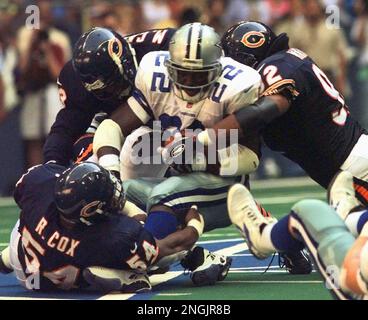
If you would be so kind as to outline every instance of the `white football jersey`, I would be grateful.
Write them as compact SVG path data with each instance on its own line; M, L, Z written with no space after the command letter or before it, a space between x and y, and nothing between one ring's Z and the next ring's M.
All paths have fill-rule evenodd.
M254 102L258 99L261 82L261 78L257 71L247 66L241 64L230 58L226 57L221 58L221 63L223 67L222 73L207 98L194 104L190 104L176 96L172 87L173 85L168 76L168 72L164 62L169 56L169 51L157 51L146 54L141 61L135 80L135 85L136 89L131 97L129 98L128 103L137 116L145 123L151 120L160 120L162 129L164 130L170 127L175 127L180 130L188 128L195 129L199 128L201 129L211 127L217 122L240 108L248 105Z

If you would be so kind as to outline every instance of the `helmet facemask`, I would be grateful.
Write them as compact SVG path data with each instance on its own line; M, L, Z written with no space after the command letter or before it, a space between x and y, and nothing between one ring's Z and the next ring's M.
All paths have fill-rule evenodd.
M185 25L178 29L171 40L169 48L170 58L164 61L168 71L169 77L172 82L175 95L181 99L190 103L196 103L205 99L210 95L210 91L221 74L222 70L222 66L220 60L223 55L219 36L212 27L197 22Z
M198 69L193 69L185 68L176 64L169 59L164 62L168 70L169 78L174 83L174 94L181 99L190 103L195 103L207 98L214 84L220 76L222 69L222 65L218 62L204 68Z
M133 88L133 84L129 80L125 73L121 74L117 68L109 77L105 81L103 78L85 77L81 76L83 84L87 91L88 91L95 95L99 100L120 99L129 96Z

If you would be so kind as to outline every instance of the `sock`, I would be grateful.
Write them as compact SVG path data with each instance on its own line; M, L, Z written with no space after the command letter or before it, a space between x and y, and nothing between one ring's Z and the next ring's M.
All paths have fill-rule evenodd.
M290 233L288 228L289 218L289 214L281 219L274 225L268 225L272 227L270 231L269 230L270 236L270 241L275 249L280 252L293 252L300 251L304 247L303 243L293 237ZM265 232L268 226L267 226L264 231ZM263 233L262 236L263 238Z
M364 226L368 221L368 211L366 210L362 210L364 211L359 211L350 213L345 220L346 225L350 231L354 236L358 236L361 232Z
M176 231L178 223L176 216L170 213L163 211L153 211L148 214L145 224L144 228L150 232L155 238L160 240L164 238L170 234Z

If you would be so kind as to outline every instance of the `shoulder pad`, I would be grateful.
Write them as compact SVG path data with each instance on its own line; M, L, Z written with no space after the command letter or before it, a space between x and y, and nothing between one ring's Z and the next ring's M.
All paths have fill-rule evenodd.
M139 66L135 80L135 85L137 89L144 91L148 84L152 82L152 78L154 73L158 73L162 74L167 75L167 70L163 62L169 57L169 51L154 51L146 54L142 59Z
M223 102L234 99L237 95L246 95L250 91L254 91L251 89L259 89L261 82L261 77L257 71L249 67L237 62L229 57L225 57L220 60L223 66L223 72L218 80L219 86L226 85L226 89L224 94L221 100Z

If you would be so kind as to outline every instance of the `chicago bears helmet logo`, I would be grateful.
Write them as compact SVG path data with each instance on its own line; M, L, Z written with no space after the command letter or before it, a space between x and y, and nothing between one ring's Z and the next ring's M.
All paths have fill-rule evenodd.
M123 74L123 66L120 59L123 53L123 46L120 40L116 38L112 39L111 38L108 42L108 52L110 56L114 62L117 66L119 70L120 74L124 75Z
M266 41L265 36L263 33L256 31L251 31L244 34L241 41L246 47L253 48L257 48L262 46L265 42Z
M88 218L96 214L100 214L103 212L102 208L104 204L103 202L99 201L93 201L83 207L80 212L80 216L84 218Z
M115 38L108 40L108 52L111 57L114 58L114 56L117 56L119 59L122 55L123 51L123 46L120 40L116 38Z

